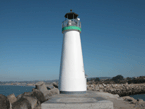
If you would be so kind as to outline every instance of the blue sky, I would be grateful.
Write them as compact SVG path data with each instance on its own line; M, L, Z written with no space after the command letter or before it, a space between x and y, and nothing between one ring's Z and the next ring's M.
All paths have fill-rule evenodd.
M78 14L82 24L82 29L81 38L85 71L88 77L112 77L120 74L125 77L132 76L140 76L145 75L145 8L145 1L143 0L76 0L70 1L66 0L1 0L0 3L0 81L4 81L35 80L49 80L58 79L59 73L61 54L63 35L61 31L61 23L65 20L64 15L71 9Z

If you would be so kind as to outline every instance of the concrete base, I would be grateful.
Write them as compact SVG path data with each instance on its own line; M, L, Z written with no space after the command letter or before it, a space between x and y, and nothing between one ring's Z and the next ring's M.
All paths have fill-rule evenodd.
M52 96L49 100L41 104L41 109L113 109L113 102L110 101L105 99L106 98L101 97L95 93L91 91L89 91L84 94L61 94Z

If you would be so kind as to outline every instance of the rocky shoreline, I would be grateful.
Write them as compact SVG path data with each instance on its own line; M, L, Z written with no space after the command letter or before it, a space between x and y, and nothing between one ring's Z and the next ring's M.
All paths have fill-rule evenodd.
M141 99L136 100L128 95L145 93L145 84L107 84L101 83L103 84L89 84L87 85L87 89L90 91L95 91L96 93L100 93L100 95L102 94L105 98L113 102L114 104L114 109L145 109L145 101L144 101ZM7 97L1 94L0 95L0 109L37 109L41 109L41 103L42 103L50 99L52 95L59 94L58 86L57 82L56 84L55 82L50 85L45 85L45 83L43 82L38 82L37 84L36 82L35 88L32 89L32 92L26 92L17 96L16 98L14 94L12 94L7 96Z
M88 90L97 91L107 92L113 94L117 94L121 97L122 96L126 96L138 94L145 94L145 84L107 84L101 83L103 84L88 84L87 88Z
M126 84L128 83L124 84L107 84L101 83L103 84L88 84L87 86L87 90L101 92L110 93L117 97L118 98L119 98L130 104L131 104L134 106L131 108L136 109L145 109L145 101L144 101L141 99L137 99L137 100L132 97L128 96L130 95L141 94L145 94L145 84ZM119 109L121 108L117 108L115 109ZM124 109L126 109L125 107Z
M55 83L54 83L50 86L48 86L46 87L44 82L38 82L37 84L36 82L35 88L32 89L32 92L24 92L24 93L17 96L17 97L13 94L8 95L7 97L1 94L0 95L0 109L41 109L41 103L42 103L48 100L52 95L59 94L58 85Z

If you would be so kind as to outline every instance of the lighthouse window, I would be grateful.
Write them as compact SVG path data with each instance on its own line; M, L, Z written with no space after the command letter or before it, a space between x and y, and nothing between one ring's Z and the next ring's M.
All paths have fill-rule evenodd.
M76 19L66 19L66 20L62 22L62 27L70 26L74 26L81 27L81 24L80 20Z

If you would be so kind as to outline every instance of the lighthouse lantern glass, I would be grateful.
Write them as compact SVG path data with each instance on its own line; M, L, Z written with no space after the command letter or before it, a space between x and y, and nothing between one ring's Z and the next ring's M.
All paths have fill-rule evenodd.
M79 19L77 18L75 19L66 19L66 20L62 22L62 29L63 27L72 26L76 26L81 28L81 23Z

